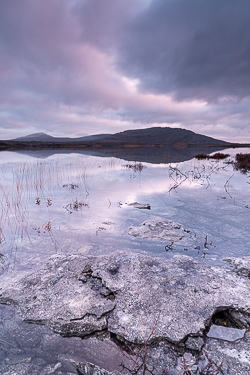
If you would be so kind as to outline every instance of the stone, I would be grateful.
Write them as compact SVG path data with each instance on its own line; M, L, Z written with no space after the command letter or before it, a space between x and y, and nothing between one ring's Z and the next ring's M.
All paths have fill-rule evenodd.
M80 363L77 363L73 362L73 363L77 369L79 374L86 375L111 375L115 373L111 372L110 372L94 364L88 362L84 364L79 362Z
M204 339L201 337L192 337L190 336L185 343L186 350L187 349L194 351L198 351L200 352L204 344Z
M212 325L210 328L209 332L207 334L208 337L212 338L216 338L233 342L244 337L246 330L244 329L239 329L235 328L227 327Z
M162 218L156 218L154 219L146 220L138 227L133 227L129 228L129 235L136 237L147 238L162 240L170 242L175 242L181 240L184 236L184 231L181 224L174 222L174 221Z
M135 208L142 209L149 209L150 211L151 207L150 204L146 203L148 204L143 204L136 202L132 203L124 203L128 206L131 206Z
M56 369L57 371L61 366L62 368L62 364L59 362L54 365L48 365L41 371L41 375L45 375L54 374L56 373Z

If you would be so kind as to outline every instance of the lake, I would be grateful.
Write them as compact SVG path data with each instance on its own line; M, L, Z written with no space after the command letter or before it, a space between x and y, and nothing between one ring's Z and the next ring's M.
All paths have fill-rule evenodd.
M35 271L40 264L53 254L84 254L98 255L123 250L161 257L171 257L176 254L189 255L202 262L214 265L227 265L221 259L231 256L241 257L249 255L250 241L250 174L243 174L235 170L232 162L236 153L250 153L249 149L230 149L223 151L231 155L225 160L201 160L193 159L178 163L163 163L153 164L137 161L128 161L112 157L102 157L74 153L50 155L46 158L44 153L28 155L22 153L0 152L0 259L1 273L31 271ZM52 333L45 327L40 327L19 321L13 308L0 306L1 321L0 338L12 343L19 348L19 352L9 345L0 341L0 361L6 366L17 361L39 360L43 361L43 366L55 366L62 354L63 340L72 340L75 344L67 344L72 356L85 352L85 358L94 359L86 351L88 346L79 338L64 339ZM178 234L180 239L173 241L166 238L158 239L155 223L166 222L167 219L179 224ZM57 349L41 349L45 342L34 338L38 335L60 341ZM140 236L141 229L146 221L153 232L147 237ZM63 374L67 374L68 367L57 368ZM144 205L149 208L136 208L135 202ZM29 331L30 342L21 338L26 336ZM95 363L102 365L104 361L97 358ZM12 316L10 324L7 316Z

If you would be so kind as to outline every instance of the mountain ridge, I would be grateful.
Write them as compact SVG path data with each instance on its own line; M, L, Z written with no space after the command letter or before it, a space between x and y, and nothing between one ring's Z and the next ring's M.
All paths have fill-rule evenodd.
M85 136L76 138L54 137L42 132L38 133L34 133L27 136L5 141L0 141L0 151L13 151L33 155L38 154L43 157L59 153L76 153L104 157L114 157L129 161L136 161L154 163L163 163L180 162L191 159L198 154L209 154L213 152L221 152L228 148L250 147L250 144L232 143L195 133L189 130L177 128L160 127L129 130L113 134L99 134L91 136Z
M155 127L153 128L148 128L131 130L127 130L113 134L100 134L80 137L76 138L64 137L54 137L42 132L36 133L10 140L12 142L20 142L63 143L72 143L79 144L80 142L85 143L89 143L93 146L96 141L101 146L107 145L112 146L129 144L141 146L150 145L168 145L176 143L184 143L187 145L195 145L199 144L208 145L229 145L232 143L196 133L192 131L180 128L160 127Z

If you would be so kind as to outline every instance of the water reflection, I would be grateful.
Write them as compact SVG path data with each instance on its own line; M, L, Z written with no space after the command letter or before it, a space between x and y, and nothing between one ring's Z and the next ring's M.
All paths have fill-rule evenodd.
M119 147L97 147L85 149L77 148L73 151L79 155L103 157L112 157L130 161L137 161L156 164L165 163L180 163L191 159L198 154L208 154L219 151L224 151L224 147L214 146L195 145L189 146L185 143L176 143L172 145L164 145L141 147L134 145ZM18 151L19 154L32 156L33 157L45 158L61 154L72 154L72 148L64 148L58 149L54 149L28 150L22 150Z
M34 270L44 260L55 253L76 254L103 254L120 250L126 250L164 257L170 257L177 253L193 256L200 261L215 264L225 264L220 260L224 257L249 255L250 240L249 209L249 176L234 170L232 164L227 164L223 161L199 160L194 159L180 163L162 164L153 164L86 155L72 154L53 155L44 159L3 151L0 155L0 258L1 272ZM57 366L62 373L73 373L72 367L69 363L69 356L79 360L89 360L109 369L109 362L115 364L122 361L113 343L107 340L101 350L98 342L93 338L86 343L78 338L65 339L53 334L45 326L36 326L21 322L12 308L0 306L0 338L13 344L18 348L1 343L0 357L2 365L1 371L12 366L33 366L33 372L46 368L52 371ZM129 235L130 228L139 227L147 220L155 221L171 220L181 224L181 239L172 243L154 238L143 238ZM150 204L150 209L138 209L126 203ZM232 155L240 150L226 150Z
M101 254L119 250L127 250L167 257L171 256L175 253L183 253L211 263L219 263L221 258L231 255L236 256L247 255L250 243L249 224L249 177L233 170L233 166L222 161L193 160L177 164L165 164L131 163L113 158L103 158L74 154L53 156L44 160L2 151L0 169L1 173L0 198L1 215L0 250L3 269L20 269L34 266L40 259L45 259L56 252L69 253ZM141 225L144 221L158 218L170 219L183 225L185 237L173 245L170 251L166 252L166 244L159 240L135 238L128 235L129 228ZM152 210L139 210L126 204L136 202L150 205Z

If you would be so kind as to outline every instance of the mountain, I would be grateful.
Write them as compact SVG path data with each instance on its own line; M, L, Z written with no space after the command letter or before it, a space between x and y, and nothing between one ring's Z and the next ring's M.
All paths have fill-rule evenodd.
M15 151L35 155L39 154L39 157L46 157L55 153L73 153L71 152L107 157L115 157L131 161L138 161L154 163L162 163L179 162L190 159L199 153L208 154L218 151L222 151L227 148L236 147L250 147L250 145L231 143L205 136L185 129L164 127L158 127L134 130L129 130L114 134L101 134L76 138L54 137L44 133L37 133L7 141L0 141L0 151L3 150Z
M56 142L62 143L77 142L92 141L105 137L109 136L111 134L103 134L87 136L80 137L76 138L62 137L54 137L47 134L43 132L37 132L39 133L34 133L26 136L20 137L13 139L11 139L11 141L18 142L49 142L58 143Z
M37 133L10 140L13 142L35 142L44 143L63 144L67 143L76 144L82 143L83 145L95 147L96 144L103 147L107 146L111 147L129 145L145 146L168 145L178 144L183 146L194 145L219 145L223 146L230 143L220 140L214 139L214 138L192 132L193 131L178 128L160 127L156 127L154 128L150 128L134 130L129 130L114 134L102 134L82 137L74 138L53 137L44 133Z
M192 132L192 131L179 128L159 127L153 127L155 128L150 128L124 131L113 135L108 135L107 137L103 137L98 143L104 144L104 143L112 145L113 144L123 144L142 145L140 146L149 145L171 145L175 144L198 145L225 145L230 143L220 140L214 139L214 138Z

